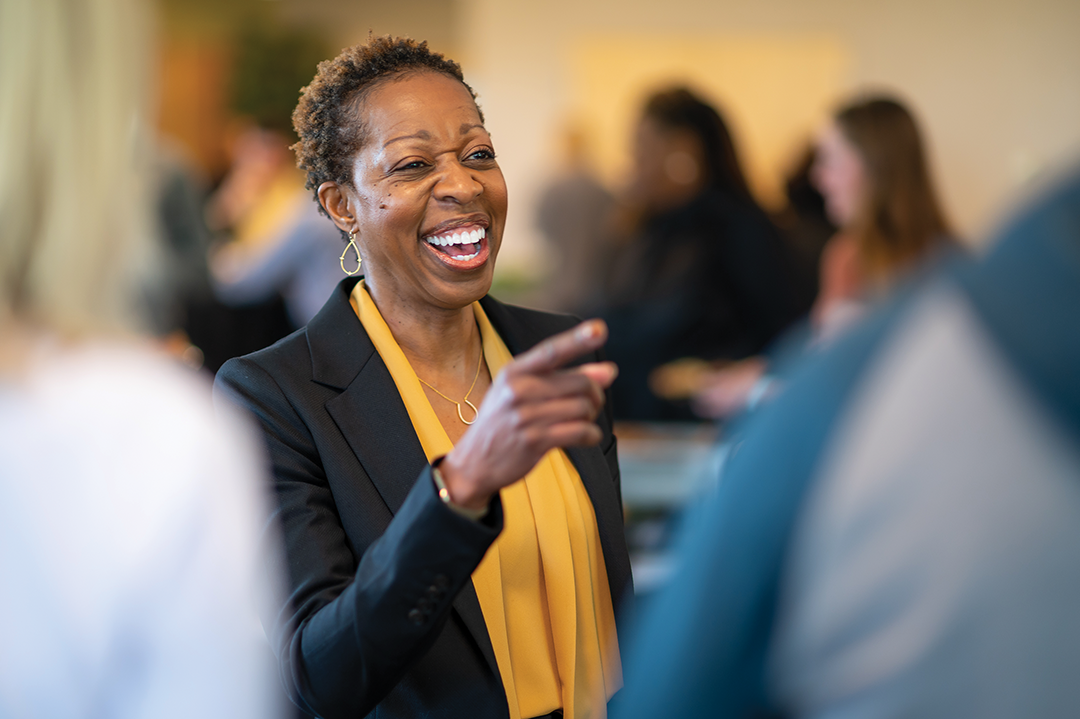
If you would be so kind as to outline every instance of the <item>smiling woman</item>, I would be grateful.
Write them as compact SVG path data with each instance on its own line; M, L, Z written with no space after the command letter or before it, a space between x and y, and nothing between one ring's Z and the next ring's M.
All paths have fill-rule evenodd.
M364 283L378 306L381 293L412 305L461 306L483 295L490 285L507 207L506 187L489 137L470 91L459 79L428 70L387 79L368 91L362 101L367 139L352 159L347 182L321 181L317 188L318 199L337 225L347 232L357 231L356 239L366 266Z
M294 113L298 159L319 206L357 249L364 277L346 279L309 326L266 350L229 362L218 375L218 389L258 417L271 453L280 526L286 541L291 598L265 616L290 694L301 707L320 716L441 717L602 717L622 678L614 609L633 592L622 524L618 463L606 393L617 371L599 355L607 335L605 325L503 305L487 295L505 224L508 192L481 112L457 64L410 40L383 37L347 50L321 66Z

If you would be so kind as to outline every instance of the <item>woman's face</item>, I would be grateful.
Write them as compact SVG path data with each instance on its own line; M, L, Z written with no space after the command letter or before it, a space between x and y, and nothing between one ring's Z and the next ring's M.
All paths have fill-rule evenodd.
M836 123L830 123L817 137L816 154L811 176L816 187L825 198L827 214L832 222L841 228L850 225L856 215L863 200L867 182L864 163L855 147L845 136Z
M507 189L490 138L481 121L475 102L461 82L439 73L423 72L389 80L371 90L358 109L366 131L366 141L352 162L352 187L341 186L354 219L366 280L377 300L387 298L402 307L458 309L485 295L490 287L495 259L501 241L507 207Z

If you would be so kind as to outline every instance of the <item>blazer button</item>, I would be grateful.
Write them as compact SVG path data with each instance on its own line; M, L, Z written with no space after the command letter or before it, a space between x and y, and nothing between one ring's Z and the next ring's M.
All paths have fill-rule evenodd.
M408 613L407 617L414 625L419 626L423 624L425 616L420 609L414 608Z

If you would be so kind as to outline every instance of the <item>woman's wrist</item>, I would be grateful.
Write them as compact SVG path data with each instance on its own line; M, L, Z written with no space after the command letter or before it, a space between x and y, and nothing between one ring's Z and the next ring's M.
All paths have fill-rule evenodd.
M436 460L432 463L433 471L433 478L440 497L450 508L472 519L480 519L487 513L491 498L491 493L485 494L473 490L474 484L467 481L459 468L455 467L448 456Z

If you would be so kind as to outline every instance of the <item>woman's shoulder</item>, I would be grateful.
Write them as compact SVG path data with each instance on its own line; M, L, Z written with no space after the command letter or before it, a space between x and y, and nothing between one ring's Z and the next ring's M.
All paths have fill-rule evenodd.
M226 367L232 367L238 365L256 365L272 371L275 367L290 367L295 369L306 366L310 366L310 353L308 352L307 327L305 326L280 339L266 347L228 360L218 371L219 375Z
M374 349L349 302L349 295L357 280L351 277L339 284L323 307L307 325L269 346L225 363L218 372L218 381L228 384L241 383L268 377L280 385L312 381L343 387L347 386L367 357Z

